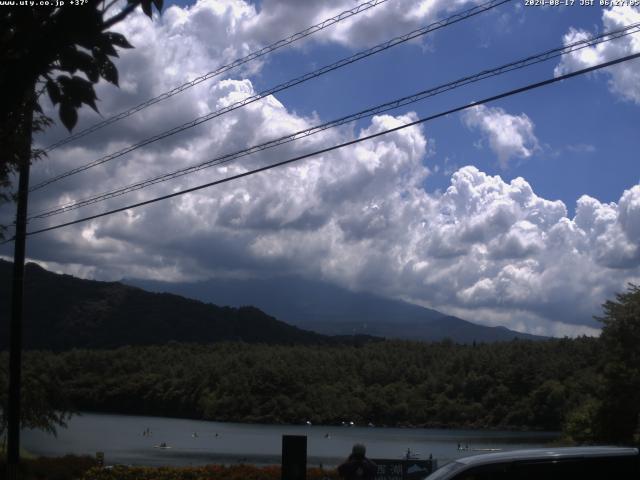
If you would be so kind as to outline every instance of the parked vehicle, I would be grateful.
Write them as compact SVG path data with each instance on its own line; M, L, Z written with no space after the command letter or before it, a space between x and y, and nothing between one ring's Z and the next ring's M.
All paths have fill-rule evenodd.
M566 448L532 449L477 455L459 459L440 468L426 478L426 480L553 480L596 480L640 480L640 454L637 448L613 447L569 447Z

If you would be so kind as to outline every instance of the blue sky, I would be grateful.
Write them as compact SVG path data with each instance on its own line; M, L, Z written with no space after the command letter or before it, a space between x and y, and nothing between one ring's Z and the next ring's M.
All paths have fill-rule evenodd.
M240 278L297 275L329 282L345 288L406 300L481 323L546 335L597 335L600 305L630 282L640 282L640 192L638 164L638 116L640 112L640 61L569 80L469 110L237 182L30 238L28 249L30 258L58 271L95 279L143 278L176 282L222 277ZM317 78L33 193L30 212L45 210L285 135L387 101L640 20L640 8L562 7L530 7L514 0L495 9ZM139 12L117 27L137 48L122 53L118 61L121 89L102 83L97 87L103 119L354 6L352 0L264 0L257 5L246 0L201 0L170 5L152 22ZM204 83L51 153L48 160L33 166L34 183L86 163L347 56L480 3L474 0L390 0L251 64ZM352 125L344 126L231 163L48 219L31 221L32 228L44 227L173 192L397 126L521 86L640 51L640 34L468 86ZM44 146L66 135L59 124L37 139ZM88 109L81 111L79 129L92 125L100 118Z
M579 78L490 104L515 114L525 113L535 124L535 133L542 145L530 158L515 162L508 168L500 168L491 150L478 147L479 134L462 126L460 114L428 123L425 128L436 141L436 155L426 160L427 166L442 165L446 157L459 165L471 163L488 173L510 180L518 176L524 176L539 194L549 199L561 199L572 212L577 199L585 193L606 202L616 201L622 191L636 184L640 178L637 162L638 105L620 100L607 89L607 76L599 74ZM278 98L290 109L306 115L316 112L323 119L335 118L371 106L562 45L562 37L570 27L596 32L602 31L602 8L597 6L556 8L524 7L522 2L514 2L488 13L431 34L422 42L402 45L317 80L279 94ZM557 61L551 60L540 65L502 76L400 109L399 112L414 111L423 117L532 82L552 77ZM252 78L257 89L261 90L349 55L358 50L342 46L326 45L276 54L259 74ZM445 189L449 180L443 169L427 180L426 189Z

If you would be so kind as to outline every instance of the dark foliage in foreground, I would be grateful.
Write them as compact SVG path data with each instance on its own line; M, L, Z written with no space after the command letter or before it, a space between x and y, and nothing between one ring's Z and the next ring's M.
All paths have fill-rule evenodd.
M281 466L258 467L250 465L235 465L231 466L211 465L196 467L147 467L118 465L111 468L97 467L95 459L84 456L67 455L59 458L42 458L22 460L20 479L25 480L281 480ZM339 477L336 470L332 469L308 468L306 476L307 480L337 480ZM6 480L6 470L5 463L0 458L0 480Z
M20 469L20 479L25 480L71 480L80 478L91 469L97 467L96 459L86 456L65 455L67 456L56 458L51 458L43 457L32 459L22 459ZM6 464L4 459L0 458L0 480L6 480Z
M44 155L44 150L32 148L32 133L45 130L54 121L45 115L39 102L45 95L59 110L59 119L70 132L77 122L79 109L85 104L98 112L94 87L102 78L118 86L118 71L112 60L118 56L117 48L133 48L123 35L109 30L140 6L145 14L151 18L154 5L160 13L164 0L127 0L126 5L122 2L106 2L99 0L84 0L79 7L56 5L52 2L38 2L47 4L3 6L0 10L0 148L0 203L15 199L13 176L28 162L39 159ZM0 225L0 239L4 238L7 225Z
M604 325L601 337L603 352L603 372L605 379L600 408L596 415L596 436L607 441L616 441L631 442L640 432L640 287L632 284L627 291L616 295L616 299L607 301L603 306L604 315L600 319Z

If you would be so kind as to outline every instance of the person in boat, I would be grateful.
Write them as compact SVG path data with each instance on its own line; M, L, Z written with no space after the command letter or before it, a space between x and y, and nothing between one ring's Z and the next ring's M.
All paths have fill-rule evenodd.
M166 442L161 442L160 445L161 448L166 448L167 446Z
M345 480L374 480L377 473L377 465L366 457L366 447L362 444L354 444L352 450L352 452L348 459L338 467L338 472L341 478Z

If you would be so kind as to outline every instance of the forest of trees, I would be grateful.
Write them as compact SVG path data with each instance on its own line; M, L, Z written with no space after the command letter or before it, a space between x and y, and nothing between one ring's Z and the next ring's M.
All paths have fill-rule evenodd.
M114 350L75 350L63 353L29 352L25 357L26 374L32 383L50 382L53 377L66 395L64 409L186 417L224 421L287 423L313 422L327 424L353 421L359 424L433 426L497 427L559 430L570 412L581 406L587 393L595 391L603 383L594 363L600 344L593 338L537 342L517 340L504 343L472 345L459 345L447 342L429 344L399 341L375 342L360 346L277 346L224 343L209 345L171 344L163 346L125 347Z

